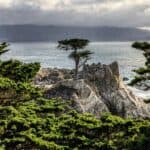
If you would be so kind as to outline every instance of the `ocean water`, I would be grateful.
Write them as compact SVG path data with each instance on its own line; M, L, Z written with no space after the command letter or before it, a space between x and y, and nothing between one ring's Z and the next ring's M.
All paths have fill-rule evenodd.
M74 62L70 59L68 57L70 51L65 51L57 49L57 43L44 43L36 42L34 43L10 43L9 47L10 51L3 55L2 58L4 60L13 59L17 59L22 61L26 63L33 62L40 62L43 68L50 67L66 68L70 68L70 69L74 67ZM145 61L143 54L142 56L142 51L131 48L131 46L132 42L94 42L89 44L89 45L86 49L90 50L95 53L92 55L92 59L88 62L89 64L93 63L97 63L100 62L104 64L109 64L114 61L118 61L120 68L120 72L122 77L126 77L130 78L130 79L134 77L134 73L131 71L134 69L143 66Z

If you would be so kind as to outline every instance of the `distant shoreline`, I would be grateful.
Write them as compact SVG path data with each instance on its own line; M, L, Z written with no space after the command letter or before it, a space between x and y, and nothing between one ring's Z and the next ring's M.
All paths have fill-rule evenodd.
M5 42L7 42L11 44L12 42L12 44L15 43L19 43L17 44L22 43L46 43L57 44L58 41L14 41L0 40L0 43ZM128 41L130 40L126 41L119 41L115 40L117 41L90 41L90 44L95 43L102 43L106 44L113 43L131 43L136 42L134 40ZM147 40L147 42L150 42L150 40ZM145 40L140 40L143 41Z
M88 39L91 41L99 41L104 42L109 41L107 42L114 41L141 41L139 40L145 41L149 41L150 39L150 31L136 28L126 27L111 27L104 26L92 27L88 27L68 26L55 26L49 25L45 26L39 25L40 26L34 25L2 25L4 26L0 26L0 40L2 41L15 42L32 42L34 41L39 42L43 41L44 42L55 42L63 39L78 38Z

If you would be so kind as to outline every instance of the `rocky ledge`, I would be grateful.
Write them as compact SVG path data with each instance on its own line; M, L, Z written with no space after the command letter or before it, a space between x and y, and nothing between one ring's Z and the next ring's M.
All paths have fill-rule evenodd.
M105 112L111 112L112 114L127 118L129 117L134 118L150 118L150 108L149 104L145 104L143 100L135 96L124 84L119 74L119 69L118 64L119 63L115 62L109 65L96 64L88 65L84 66L83 70L79 74L79 80L73 80L73 70L61 69L41 69L34 80L34 84L41 87L45 90L45 97L50 98L61 97L64 101L69 102L70 107L76 110L81 113L87 113L85 112L91 113L98 116Z

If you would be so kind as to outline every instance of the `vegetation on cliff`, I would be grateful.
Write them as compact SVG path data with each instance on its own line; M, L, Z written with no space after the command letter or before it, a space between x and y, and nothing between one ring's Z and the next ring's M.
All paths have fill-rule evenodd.
M64 103L61 99L44 99L43 95L41 90L31 84L30 82L39 67L39 64L24 64L20 62L16 61L10 61L8 66L11 66L11 69L3 64L6 62L0 62L5 66L3 71L0 71L0 150L60 150L82 150L86 149L97 150L106 150L129 149L134 150L143 149L148 150L150 146L150 120L141 120L125 119L109 114L105 114L100 118L96 118L89 114L80 114L73 110L69 110L68 104ZM26 70L30 70L29 72Z

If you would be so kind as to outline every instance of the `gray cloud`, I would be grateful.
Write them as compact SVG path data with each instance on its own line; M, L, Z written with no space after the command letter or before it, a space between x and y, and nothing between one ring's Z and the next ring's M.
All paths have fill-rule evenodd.
M135 27L150 26L150 5L149 0L133 0L135 1L127 0L25 0L27 1L21 0L8 0L4 1L0 0L0 24L48 24L65 25L69 25L92 26L133 26Z

